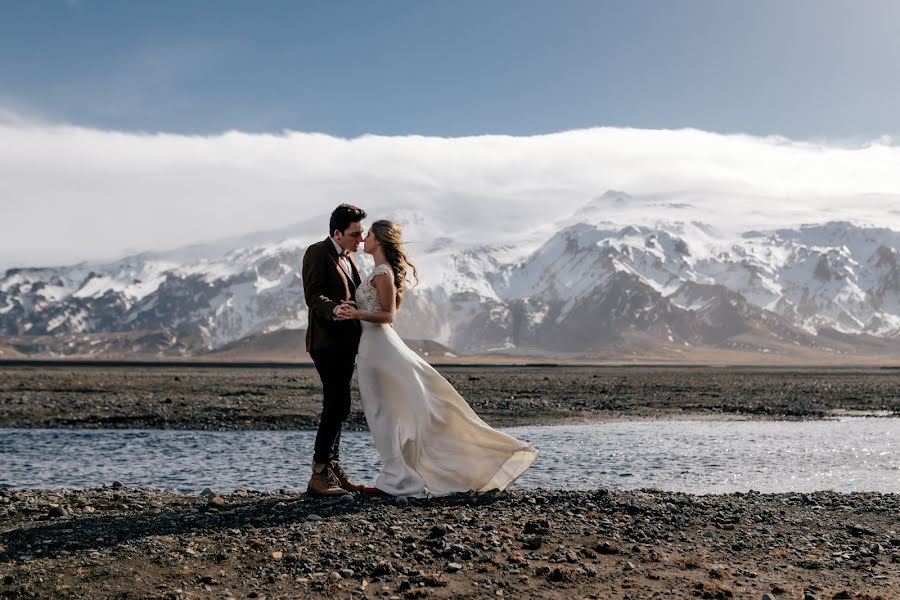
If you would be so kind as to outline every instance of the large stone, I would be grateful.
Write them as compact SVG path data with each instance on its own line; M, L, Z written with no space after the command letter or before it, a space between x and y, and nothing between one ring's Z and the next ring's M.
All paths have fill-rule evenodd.
M446 565L445 571L449 573L455 573L463 569L463 565L455 562L451 562Z

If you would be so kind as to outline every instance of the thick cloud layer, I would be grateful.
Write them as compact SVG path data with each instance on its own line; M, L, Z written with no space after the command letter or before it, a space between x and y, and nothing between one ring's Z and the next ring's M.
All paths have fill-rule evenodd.
M466 243L513 240L539 227L551 226L611 189L629 192L633 200L596 203L595 211L614 222L645 222L663 218L706 221L727 231L843 219L900 228L900 148L889 139L847 145L681 130L587 129L533 137L485 136L458 138L366 136L349 140L313 133L248 134L234 131L211 137L107 131L64 125L46 125L0 112L0 267L59 264L119 257L128 252L169 248L321 218L324 236L328 212L339 202L359 203L375 218L413 208L432 221L431 230Z

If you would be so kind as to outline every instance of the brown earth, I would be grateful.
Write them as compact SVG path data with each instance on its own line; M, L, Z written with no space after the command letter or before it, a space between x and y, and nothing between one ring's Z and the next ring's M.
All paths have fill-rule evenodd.
M488 423L498 426L584 422L625 418L808 419L853 412L900 415L900 370L884 368L634 367L559 367L437 366L439 370ZM52 366L0 366L0 427L81 428L252 429L315 429L321 408L321 384L313 367L254 368L165 366L91 367L61 365ZM348 428L366 428L356 391Z

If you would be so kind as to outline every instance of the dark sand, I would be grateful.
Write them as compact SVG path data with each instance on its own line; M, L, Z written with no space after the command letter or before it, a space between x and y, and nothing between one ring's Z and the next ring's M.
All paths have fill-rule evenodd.
M559 367L442 367L438 368L487 422L495 426L540 425L617 419L750 418L789 419L816 419L846 412L900 414L900 370L871 368L777 369L773 368ZM321 407L321 384L313 368L70 367L28 367L4 366L0 368L0 427L66 428L267 429L309 429L316 428ZM365 420L354 391L353 411L346 426L365 430Z

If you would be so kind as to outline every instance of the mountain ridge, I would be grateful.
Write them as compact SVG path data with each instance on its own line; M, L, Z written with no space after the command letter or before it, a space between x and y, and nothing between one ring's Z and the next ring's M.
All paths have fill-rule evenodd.
M900 332L900 231L839 221L769 229L750 229L729 235L698 219L659 219L647 224L620 224L610 221L603 207L632 201L624 192L607 192L549 228L546 223L523 235L524 243L462 243L452 233L437 236L440 226L415 211L400 212L400 220L411 239L426 241L411 252L423 275L423 284L408 291L395 327L407 339L431 340L455 355L526 354L564 357L601 355L634 339L635 348L702 348L790 356L821 354L823 358L859 355L894 356ZM65 352L65 345L25 343L20 340L60 338L90 356L79 337L106 334L117 343L91 340L98 349L133 346L134 351L176 356L211 354L235 342L279 331L305 328L307 319L299 270L306 247L325 235L316 235L316 217L296 226L163 252L146 252L103 264L7 269L0 283L0 345L18 353ZM363 270L372 267L369 257L359 255ZM679 216L686 208L672 208Z

